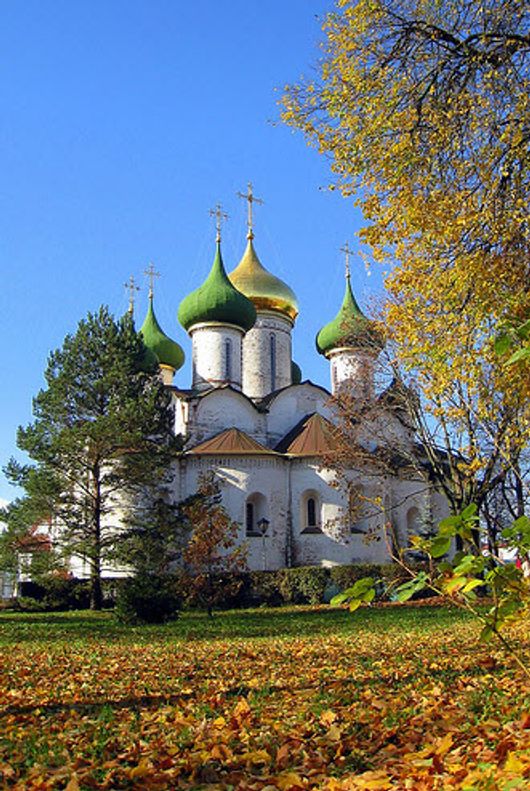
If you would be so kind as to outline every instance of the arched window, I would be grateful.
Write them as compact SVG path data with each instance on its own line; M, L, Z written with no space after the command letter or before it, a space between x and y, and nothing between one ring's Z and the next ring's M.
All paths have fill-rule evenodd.
M265 496L259 492L255 492L247 498L245 506L245 528L247 536L262 536L267 532L269 524L267 502Z
M271 380L271 391L274 391L276 388L276 339L273 333L270 336L270 358Z
M256 531L254 519L254 504L247 501L246 506L246 531L247 535L252 534Z
M316 527L316 505L315 500L312 496L307 499L307 527Z
M300 520L301 532L316 533L321 532L320 500L317 491L309 490L304 493L301 499L300 508Z
M225 377L227 381L231 381L232 377L232 341L229 339L225 339Z

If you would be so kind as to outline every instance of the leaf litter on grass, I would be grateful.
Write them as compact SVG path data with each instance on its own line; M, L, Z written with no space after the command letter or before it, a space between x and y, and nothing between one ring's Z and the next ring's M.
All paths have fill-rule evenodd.
M300 636L231 637L237 614L219 615L212 637L185 639L186 613L179 627L163 627L146 634L124 631L105 640L104 630L91 637L17 641L16 618L10 622L12 645L5 634L0 673L0 784L12 789L237 789L241 791L376 789L522 789L530 787L530 709L525 679L505 655L477 642L478 628L468 620L420 615L400 625L399 614L356 613L347 623L329 617L334 629L323 628L331 610L291 609L289 618L300 623ZM278 616L261 610L257 616L269 630ZM520 635L528 653L527 635ZM200 633L200 619L193 626Z

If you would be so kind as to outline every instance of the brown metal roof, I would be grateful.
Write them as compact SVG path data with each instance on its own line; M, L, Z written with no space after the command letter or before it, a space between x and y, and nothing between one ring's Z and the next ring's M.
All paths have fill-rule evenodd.
M264 446L252 438L244 432L236 428L231 428L222 432L208 440L197 445L188 452L195 454L230 455L261 455L268 454L276 455L274 451Z
M295 455L310 456L317 456L326 454L336 449L337 443L335 436L336 429L331 422L318 413L313 413L303 418L277 445L275 449L278 452Z

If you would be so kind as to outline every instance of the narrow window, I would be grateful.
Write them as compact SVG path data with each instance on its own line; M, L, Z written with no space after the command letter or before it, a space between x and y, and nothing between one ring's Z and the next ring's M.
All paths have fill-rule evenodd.
M307 501L307 527L316 527L316 505L314 497L310 497Z
M271 379L271 391L274 391L276 388L276 340L275 336L271 333L270 340L270 357Z
M231 340L227 339L225 342L225 377L227 381L232 381L232 351Z
M247 535L254 533L254 506L252 502L246 502L246 531Z

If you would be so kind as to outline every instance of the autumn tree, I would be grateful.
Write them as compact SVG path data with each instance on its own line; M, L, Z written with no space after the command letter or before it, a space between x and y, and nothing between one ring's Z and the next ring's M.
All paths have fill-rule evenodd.
M182 511L188 522L190 532L189 541L183 552L185 572L185 585L207 609L211 616L217 600L231 591L236 592L238 582L235 576L246 568L246 546L237 544L241 525L231 520L222 504L222 496L219 482L213 473L207 473L200 476L197 494L183 505Z
M455 509L475 500L481 501L510 474L517 474L518 461L528 440L530 387L527 365L507 366L495 342L508 326L514 332L526 325L530 309L529 181L530 171L530 43L528 5L524 0L487 0L479 5L468 0L357 0L342 0L324 22L325 38L319 79L286 89L283 118L330 158L335 186L347 196L355 195L368 223L360 233L376 260L385 262L391 270L385 281L389 295L382 319L404 376L412 379L420 397L421 411L415 414L434 468L439 470ZM444 462L438 448L448 451Z
M61 348L51 353L45 374L46 385L33 400L34 421L18 431L18 446L31 457L33 464L22 465L12 460L6 469L10 479L25 490L25 507L12 510L14 515L46 515L51 519L53 544L65 555L84 559L90 568L91 606L98 610L102 603L101 577L104 564L110 559L118 537L125 528L124 515L136 503L145 503L152 497L159 497L166 478L172 445L172 412L170 395L160 380L156 363L150 360L129 316L116 321L103 306L98 312L81 321L75 334L66 337Z

